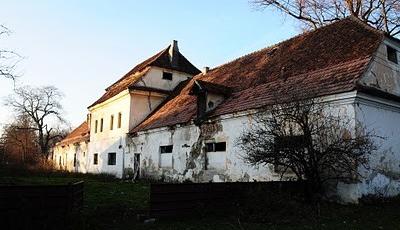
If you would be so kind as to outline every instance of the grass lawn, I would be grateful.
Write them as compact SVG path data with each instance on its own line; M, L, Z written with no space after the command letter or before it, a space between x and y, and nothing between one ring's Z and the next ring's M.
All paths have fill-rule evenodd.
M148 209L149 195L149 185L145 183L131 183L102 177L78 175L56 175L6 176L0 176L0 183L31 184L62 184L84 180L85 186L84 208L81 213L73 216L64 227L68 229L239 229L312 229L400 229L400 201L396 201L377 205L349 205L325 204L321 206L321 216L317 219L308 217L307 212L298 215L289 209L286 216L272 216L268 220L262 223L251 223L241 222L235 217L217 217L207 216L205 212L197 217L159 220L152 224L144 224L136 221L136 214Z

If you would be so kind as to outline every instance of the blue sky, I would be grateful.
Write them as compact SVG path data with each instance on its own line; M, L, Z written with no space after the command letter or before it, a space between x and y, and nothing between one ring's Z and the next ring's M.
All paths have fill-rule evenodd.
M164 48L174 39L179 41L180 51L195 65L200 69L204 66L214 67L241 56L291 37L300 32L294 21L278 12L267 10L259 11L247 0L209 0L197 1L193 0L99 1L79 1L75 0L69 1L36 1L0 0L0 22L14 32L8 37L0 40L0 46L13 50L25 57L18 67L18 72L22 75L17 84L29 84L34 86L53 85L60 89L65 95L62 103L64 107L66 119L70 121L72 126L76 126L85 119L88 106L103 94L104 89L118 79L135 65ZM0 79L0 99L11 93L13 84L10 80ZM11 112L0 103L0 125L12 119Z

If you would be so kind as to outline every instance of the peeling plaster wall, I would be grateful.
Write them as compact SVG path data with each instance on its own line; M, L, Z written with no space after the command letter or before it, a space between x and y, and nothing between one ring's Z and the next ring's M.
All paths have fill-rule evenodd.
M256 167L252 167L245 163L241 158L242 153L235 143L241 132L252 120L251 115L221 120L204 124L199 127L192 124L185 126L177 127L173 129L165 128L139 133L139 135L132 138L134 153L141 153L141 176L148 177L163 178L170 181L179 181L190 180L196 182L210 182L250 181L255 180L260 181L279 180L279 175L273 172L270 167L264 166ZM172 161L172 167L161 167L160 146L164 145L173 145ZM206 153L204 147L206 142L226 142L226 152L218 152Z
M385 92L400 96L400 57L399 53L400 49L400 44L397 42L390 39L386 39L379 47L369 68L367 72L363 77L360 82L361 84L379 89ZM397 49L397 57L399 64L394 63L388 60L387 55L387 45L396 49Z
M362 173L361 183L348 185L349 184L339 184L338 191L341 195L344 201L355 201L363 195L370 194L376 194L384 196L392 196L400 194L400 103L392 102L367 96L368 100L366 99L362 100L360 99L356 107L356 119L366 126L369 131L374 131L377 136L383 138L376 138L375 140L378 146L378 150L373 153L370 157L369 164L370 169L360 169Z

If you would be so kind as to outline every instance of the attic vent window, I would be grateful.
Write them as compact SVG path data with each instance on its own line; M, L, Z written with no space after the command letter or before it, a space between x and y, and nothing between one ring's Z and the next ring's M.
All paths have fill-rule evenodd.
M398 64L397 51L397 50L389 46L387 46L387 56L388 60L394 63Z
M169 72L163 72L163 74L162 79L166 80L170 80L171 82L173 75L173 74Z
M208 104L208 108L210 109L214 108L214 102L213 101L209 101Z

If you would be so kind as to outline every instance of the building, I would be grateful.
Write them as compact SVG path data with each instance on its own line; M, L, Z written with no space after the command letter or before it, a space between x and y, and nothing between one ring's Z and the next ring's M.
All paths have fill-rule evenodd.
M379 135L385 137L384 141L376 139L380 148L371 156L369 169L362 173L366 177L359 183L338 185L337 193L345 201L355 201L364 194L375 193L386 195L400 194L400 148L398 137L400 133L400 71L398 50L400 50L400 41L368 26L355 18L349 17L313 31L307 32L267 48L254 52L212 69L207 68L201 73L197 74L197 69L191 65L193 71L179 71L184 77L174 73L170 87L163 84L163 74L171 65L161 67L147 67L149 72L143 70L130 72L132 77L126 76L107 89L106 94L98 101L89 107L90 141L87 162L89 172L112 172L120 176L124 173L131 172L133 176L164 178L175 181L191 180L197 182L260 181L281 179L271 166L251 167L242 161L240 149L234 144L243 130L254 122L251 116L261 108L276 102L272 99L277 96L282 97L290 93L316 92L315 96L331 104L343 114L373 130ZM124 122L124 129L114 135L107 130L113 129L113 116L119 116L120 111L129 115ZM145 84L135 74L146 76L159 76L152 78L148 77ZM125 91L113 90L124 84ZM169 57L173 54L173 44L169 49ZM62 151L55 154L55 157L66 154ZM116 166L109 166L116 160ZM96 166L94 159L98 161Z

